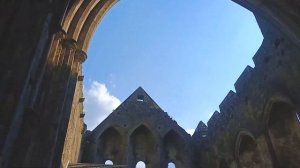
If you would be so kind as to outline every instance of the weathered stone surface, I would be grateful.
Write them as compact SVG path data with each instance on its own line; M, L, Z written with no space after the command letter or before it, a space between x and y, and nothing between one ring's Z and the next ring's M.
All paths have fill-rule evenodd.
M0 167L56 167L65 166L70 162L75 162L80 156L81 133L84 128L81 116L83 103L78 101L83 96L81 92L81 64L86 58L86 52L94 31L106 12L115 4L118 0L95 0L91 1L77 0L48 0L43 1L13 0L1 0L0 5L0 58ZM191 141L193 147L192 156L194 166L207 168L228 167L299 167L299 128L300 56L300 2L296 0L279 1L261 0L234 0L254 13L264 37L263 43L253 58L256 67L246 69L235 85L236 93L230 92L220 105L220 112L215 112L207 125L207 131L203 129L195 132ZM146 126L136 130L134 138L138 141L140 133L147 130L154 131ZM108 131L105 137L109 138L115 136L117 128ZM166 136L172 138L175 134L171 132ZM156 144L155 139L148 144Z
M270 167L299 167L300 161L298 152L300 145L299 137L300 129L300 123L298 117L300 106L299 92L300 94L300 60L298 56L300 52L299 47L291 40L279 31L269 26L268 30L264 35L264 40L261 47L254 57L255 66L253 69L245 70L235 85L237 93L228 94L220 106L220 113L215 113L212 118L208 123L208 141L204 144L200 139L196 144L201 144L201 165L204 167L216 167L221 164L230 167L259 167L263 168ZM210 158L215 158L217 163L211 162Z
M140 87L131 95L98 126L86 136L82 162L96 163L100 163L104 164L107 159L118 165L127 165L134 168L138 161L144 161L147 168L154 168L167 167L169 162L173 162L177 168L183 168L192 167L191 150L190 146L191 136L185 132L186 131L177 125L176 121L172 120L168 114L161 109L143 89Z

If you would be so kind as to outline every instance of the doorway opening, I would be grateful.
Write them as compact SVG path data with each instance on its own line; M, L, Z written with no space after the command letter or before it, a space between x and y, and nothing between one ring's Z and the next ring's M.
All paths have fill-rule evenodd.
M107 160L105 163L105 165L113 165L113 162L111 160Z
M143 161L139 161L136 165L136 167L134 168L146 168L146 165Z

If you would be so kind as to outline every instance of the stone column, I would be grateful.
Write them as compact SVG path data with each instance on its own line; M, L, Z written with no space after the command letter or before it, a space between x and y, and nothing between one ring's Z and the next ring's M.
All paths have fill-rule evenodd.
M80 148L81 140L81 132L83 131L78 131L78 129L82 129L83 121L80 117L80 115L83 111L83 106L81 101L82 97L82 86L81 81L78 80L78 76L81 75L81 65L87 57L86 53L78 49L75 53L74 63L71 69L71 73L69 81L69 85L65 99L62 122L60 126L60 130L59 134L62 138L65 137L65 141L61 142L59 146L63 145L63 157L62 161L64 165L68 160L73 163L75 162L74 157L78 158ZM59 153L60 148L57 148L57 149ZM76 134L80 133L80 136ZM59 154L57 159L59 160ZM67 126L67 131L66 129Z
M121 153L122 157L120 159L122 160L117 161L116 164L123 165L128 165L128 159L127 161L128 156L129 152L128 154L129 148L129 139L127 138L127 134L123 131L121 135L122 135L122 147L120 148L123 148L119 150L121 150Z
M158 155L156 156L158 156L159 166L160 168L164 168L168 167L168 162L166 154L165 147L163 141L163 139L161 138L159 138L158 149L157 148Z
M47 50L51 40L49 36L50 26L52 19L51 14L44 7L49 6L49 2L39 3L39 9L34 7L38 3L33 3L29 5L25 2L19 2L18 9L14 9L14 5L10 3L11 10L15 12L11 17L9 23L5 24L5 26L10 28L3 34L3 42L0 50L0 54L3 61L1 65L0 86L0 154L3 158L3 163L0 163L3 167L7 167L12 158L13 152L17 152L16 143L15 143L22 134L22 125L25 119L22 117L26 116L25 112L30 111L27 106L32 99L32 93L37 84L35 80L39 74L41 65L44 63L46 56L45 51ZM41 12L36 12L37 10Z
M127 162L128 168L135 168L136 164L135 166L136 162L136 158L133 153L133 146L131 142L131 140L132 139L128 138L127 158Z
M14 149L10 149L12 153L11 158L7 162L12 166L19 167L28 163L31 154L34 141L32 137L36 136L36 132L39 127L40 114L37 108L38 105L42 103L41 97L37 97L47 91L45 83L48 83L43 81L45 78L49 79L49 75L52 69L48 67L53 67L53 63L52 60L60 54L56 53L61 51L61 42L65 35L64 31L59 31L53 35L49 44L49 49L48 53L34 70L32 70L30 80L31 85L30 90L31 91L26 94L28 101L24 107L22 115L15 116L17 122L21 123L20 126L20 130L13 130L13 132L19 131L16 141L10 143L14 143L13 146Z
M71 110L73 97L75 90L78 73L81 63L86 59L86 54L82 54L78 55L77 46L75 41L71 39L61 39L63 40L54 41L52 45L54 47L50 51L50 56L49 57L45 75L44 75L42 87L38 97L38 109L39 117L38 126L34 140L32 143L33 147L30 159L26 165L26 166L47 167L59 167L66 131L67 133L67 125Z

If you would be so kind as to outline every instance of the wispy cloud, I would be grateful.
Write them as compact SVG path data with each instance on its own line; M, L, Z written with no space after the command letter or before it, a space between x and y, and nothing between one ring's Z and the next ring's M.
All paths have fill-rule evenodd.
M112 88L116 88L116 85L117 87L115 80L116 82L116 75L114 73L110 73L109 76L109 84Z
M99 124L115 109L120 105L121 101L110 93L107 88L105 84L95 81L93 81L90 86L86 87L88 88L83 90L86 92L84 94L86 98L84 109L85 109L86 113L85 121L87 124L88 129L91 130L93 129Z

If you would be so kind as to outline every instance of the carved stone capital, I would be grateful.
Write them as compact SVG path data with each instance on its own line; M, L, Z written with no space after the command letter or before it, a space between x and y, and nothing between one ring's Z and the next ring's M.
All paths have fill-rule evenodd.
M61 24L53 24L50 28L49 33L53 35L61 32L66 35L67 34L65 30L63 28Z
M87 59L87 55L84 51L80 50L77 50L75 54L75 59L76 59L82 63Z
M64 30L60 29L62 30L57 31L55 34L56 38L62 39L66 39L65 38L67 34Z
M64 48L70 49L74 49L74 51L77 47L77 42L75 40L71 39L64 39L63 44L62 44Z

